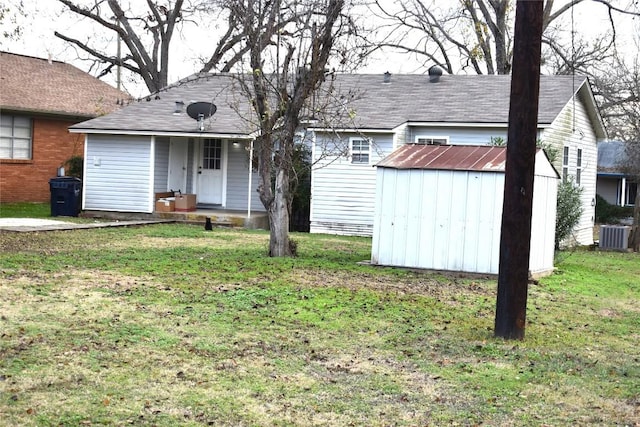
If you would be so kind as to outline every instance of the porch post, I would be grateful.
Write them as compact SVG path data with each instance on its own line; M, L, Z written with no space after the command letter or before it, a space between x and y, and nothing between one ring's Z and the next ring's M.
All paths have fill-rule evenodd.
M621 189L620 206L626 206L627 202L626 179L626 177L622 177L621 184Z
M250 141L249 162L249 166L248 171L249 171L248 184L248 196L247 217L250 218L251 216L251 202L252 180L253 158L253 151L254 147L253 143L254 141L252 138Z

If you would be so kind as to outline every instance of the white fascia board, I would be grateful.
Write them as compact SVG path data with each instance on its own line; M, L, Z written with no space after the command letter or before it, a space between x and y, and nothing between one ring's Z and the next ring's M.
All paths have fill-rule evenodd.
M344 133L387 133L391 134L396 131L393 129L357 128L338 128L340 129L332 128L322 128L310 127L306 129L313 132L321 132Z
M508 128L508 123L482 123L460 122L406 122L405 125L413 127L419 126L426 127L449 127L472 128ZM540 129L544 129L550 127L552 123L538 123L537 128Z
M509 123L482 123L460 122L411 122L406 122L406 125L414 127L416 126L431 127L447 127L480 128L507 128Z
M190 133L180 132L161 132L139 131L126 131L118 130L96 129L71 128L67 130L71 133L98 134L122 135L145 136L159 136L180 137L203 138L237 139L243 139L250 140L255 139L252 135L242 134L209 133L194 132Z

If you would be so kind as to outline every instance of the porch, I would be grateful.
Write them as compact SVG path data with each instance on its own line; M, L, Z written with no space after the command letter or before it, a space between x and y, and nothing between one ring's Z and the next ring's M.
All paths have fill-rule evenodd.
M212 227L233 227L249 229L269 229L268 217L266 212L252 212L248 216L246 210L237 210L197 207L195 211L185 212L159 212L147 213L125 212L102 211L86 210L81 212L80 216L88 218L105 218L115 220L140 220L159 219L183 223L196 224L200 224L204 226L207 217L211 219Z

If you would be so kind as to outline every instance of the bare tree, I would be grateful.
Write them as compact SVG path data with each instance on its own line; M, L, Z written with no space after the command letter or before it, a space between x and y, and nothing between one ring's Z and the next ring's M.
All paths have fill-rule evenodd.
M513 22L514 0L462 0L458 2L446 2L449 7L443 7L445 2L432 0L419 0L397 1L391 6L386 2L375 0L372 11L384 19L387 23L381 30L379 48L389 48L413 54L424 59L425 64L436 64L452 74L461 70L471 69L478 74L508 74L511 69L513 34ZM559 43L556 36L559 30L554 24L558 22L560 17L565 16L578 4L589 1L600 4L608 13L611 30L606 37L595 46L585 50L583 56L590 57L603 54L616 39L614 15L619 14L640 16L640 13L617 7L609 0L572 0L555 9L555 0L546 0L544 4L543 27L543 43L549 51L566 58L572 58L571 46Z
M23 0L0 0L0 22L2 29L0 33L0 45L1 47L5 40L15 40L21 38L22 30L17 18L25 16Z
M296 134L301 128L302 121L314 119L315 114L322 111L315 102L318 92L330 73L327 69L333 57L339 63L348 60L351 51L339 42L349 31L351 20L342 13L345 8L344 0L305 0L301 1L237 0L236 5L238 15L244 17L243 25L247 44L250 48L248 65L251 72L238 77L244 93L250 98L257 122L258 135L255 142L260 182L258 190L260 198L268 213L270 228L269 256L290 256L295 254L295 248L289 241L289 217L292 199L291 185L292 179L292 163L296 140ZM268 29L278 25L283 19L289 23L279 32L275 44L268 50L266 44L270 43L262 28ZM330 87L330 82L324 85Z
M99 0L84 4L77 0L58 0L71 12L91 20L99 26L118 36L127 50L121 55L114 54L101 40L93 35L88 36L83 40L57 32L56 36L70 43L89 55L91 59L102 67L100 76L107 74L119 66L142 78L148 90L153 93L167 86L170 66L170 46L176 31L191 19L220 19L226 26L219 37L209 56L204 59L200 72L215 70L223 72L230 71L249 50L239 24L244 17L238 15L232 1L220 0L172 0L162 1L146 0L146 9L134 9L123 0ZM263 37L267 40L277 32L279 26L272 26L267 32L263 29Z

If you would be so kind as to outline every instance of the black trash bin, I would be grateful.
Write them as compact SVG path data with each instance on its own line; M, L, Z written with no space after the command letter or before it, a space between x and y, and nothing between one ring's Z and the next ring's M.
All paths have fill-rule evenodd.
M73 177L58 177L50 179L50 186L51 198L50 202L51 208L51 216L70 216L77 217L81 208L81 198L82 182L79 178Z

